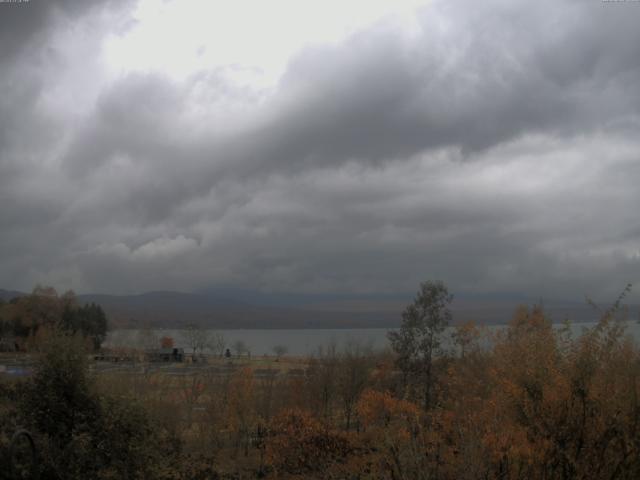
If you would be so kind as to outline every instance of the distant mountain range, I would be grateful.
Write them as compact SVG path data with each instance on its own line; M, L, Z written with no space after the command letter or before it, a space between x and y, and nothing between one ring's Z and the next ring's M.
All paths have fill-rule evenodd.
M17 291L7 290L0 289L0 300L8 301L13 298L26 295L25 293Z
M412 301L412 295L319 295L269 294L238 290L221 290L216 292L186 293L170 291L159 291L133 295L84 294L77 297L81 303L95 303L101 305L107 314L112 325L118 327L176 327L193 324L222 329L335 328L390 328L399 326L403 309ZM459 295L455 297L452 308L455 323L472 320L482 324L498 324L508 322L518 304L533 304L537 302L519 294L491 294L487 295ZM592 321L598 319L598 313L585 302L555 301L544 301L544 308L554 321L558 322L568 318L574 322ZM0 299L8 300L26 293L0 289ZM634 319L638 318L639 305L630 305L629 316Z

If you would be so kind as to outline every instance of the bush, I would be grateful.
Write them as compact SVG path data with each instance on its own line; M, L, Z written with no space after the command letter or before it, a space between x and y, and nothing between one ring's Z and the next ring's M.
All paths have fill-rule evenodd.
M25 384L21 386L21 395L18 405L21 421L36 437L41 463L41 479L143 479L160 477L164 466L177 452L170 451L170 442L164 440L165 435L155 427L146 412L134 402L125 398L99 397L88 371L87 357L82 338L56 334L48 343L38 361L35 375Z
M295 474L322 471L337 463L343 463L351 452L352 448L347 436L343 433L327 429L307 412L299 409L288 409L273 418L270 427L270 435L266 445L267 461L277 472Z

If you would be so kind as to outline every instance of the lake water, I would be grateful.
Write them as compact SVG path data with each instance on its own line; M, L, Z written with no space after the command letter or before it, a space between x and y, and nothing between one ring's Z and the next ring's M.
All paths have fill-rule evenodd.
M368 329L264 329L221 330L209 331L222 334L227 347L234 351L234 343L242 341L252 355L272 355L275 346L285 346L289 355L303 356L317 353L319 348L325 348L333 344L340 350L352 341L375 350L382 350L390 346L386 336L391 329L372 328ZM154 348L159 345L159 339L164 336L173 338L176 347L182 347L188 352L188 336L186 330L172 329L140 330L121 329L109 332L104 347ZM636 322L627 322L627 332L634 338L636 342L640 342L640 325ZM577 323L571 325L572 336L576 337L582 333L585 328L593 327L594 323ZM453 330L449 329L444 335L445 348L450 342L450 334ZM494 325L486 327L489 332L505 328L501 325Z

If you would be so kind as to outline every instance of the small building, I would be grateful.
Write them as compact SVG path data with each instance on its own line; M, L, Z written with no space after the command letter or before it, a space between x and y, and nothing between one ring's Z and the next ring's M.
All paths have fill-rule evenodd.
M147 350L146 354L149 361L152 362L183 362L185 357L183 348L161 348L159 349L155 349Z

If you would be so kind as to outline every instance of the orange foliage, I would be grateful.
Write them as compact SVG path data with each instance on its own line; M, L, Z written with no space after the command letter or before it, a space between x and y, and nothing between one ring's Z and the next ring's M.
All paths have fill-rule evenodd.
M357 431L345 431L334 383L337 373L344 370L341 357L335 352L310 365L307 376L255 381L251 368L240 369L202 394L200 381L189 384L182 405L202 395L216 409L214 436L219 439L235 439L235 450L244 444L245 454L253 441L261 453L260 466L268 466L274 478L338 478L418 480L426 479L555 480L599 478L633 480L640 477L640 349L624 336L623 327L610 315L579 338L571 338L565 330L555 328L540 308L519 307L508 326L493 336L490 347L480 348L480 330L468 323L455 331L460 354L433 358L435 398L429 409L423 409L420 376L407 376L408 388L398 388L399 373L393 365L393 358L379 357L366 364L369 370L355 405ZM283 408L275 417L267 416L256 407L268 388L274 388L273 409Z
M413 403L393 397L389 392L380 392L369 389L363 392L357 405L356 409L359 417L362 423L365 428L374 425L388 426L393 419L402 419L408 421L417 422L421 411L419 407Z
M270 424L270 436L266 445L266 461L278 472L284 472L294 474L301 474L308 472L321 471L336 463L343 463L352 450L347 434L327 429L324 425L314 418L306 411L299 409L288 409L283 411L275 417Z

